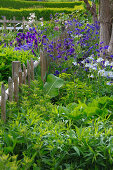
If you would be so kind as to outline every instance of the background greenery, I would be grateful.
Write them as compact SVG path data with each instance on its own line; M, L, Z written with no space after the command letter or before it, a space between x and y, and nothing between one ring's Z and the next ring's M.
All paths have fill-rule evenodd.
M37 19L41 19L39 18L43 17L45 21L50 19L50 14L54 14L59 12L60 13L71 13L72 11L75 12L76 10L79 11L83 10L83 2L45 2L29 1L25 1L15 0L17 1L9 0L11 1L5 0L1 0L0 3L0 17L5 16L9 19L12 18L13 20L13 16L15 16L17 20L18 19L22 20L23 15L26 19L29 15L29 13L33 13L35 12L36 17L37 15Z

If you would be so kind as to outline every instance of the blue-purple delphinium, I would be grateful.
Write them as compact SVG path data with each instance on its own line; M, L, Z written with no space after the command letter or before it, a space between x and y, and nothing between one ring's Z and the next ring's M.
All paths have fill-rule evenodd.
M69 63L70 59L73 63L78 62L79 62L79 65L82 65L82 63L87 71L90 66L93 70L97 70L97 66L98 60L96 62L95 56L97 59L97 56L100 57L100 52L104 54L106 49L108 49L108 46L103 47L103 43L102 41L99 45L99 24L97 23L93 24L85 23L79 21L75 19L68 18L64 23L67 37L66 35L62 40L61 38L57 39L57 43L55 38L51 41L48 40L47 35L45 35L45 30L43 31L38 31L35 27L31 29L26 33L19 33L17 34L15 50L19 50L23 49L24 50L28 50L30 49L34 55L36 55L35 51L38 51L41 44L43 45L47 52L47 54L53 61L57 63L55 74L57 75L68 70L69 70L69 65L65 63ZM89 59L87 58L93 55L93 65L91 65ZM55 22L57 19L56 26L60 23L59 22L58 14L56 14L56 18ZM105 70L105 67L104 61L102 62L101 60L100 64ZM113 54L109 57L113 58ZM84 59L86 59L85 63L83 63Z

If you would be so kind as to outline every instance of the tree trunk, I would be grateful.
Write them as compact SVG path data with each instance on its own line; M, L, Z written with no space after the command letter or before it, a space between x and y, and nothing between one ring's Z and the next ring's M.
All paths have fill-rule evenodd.
M113 22L112 25L112 32L110 41L108 51L108 53L113 54Z
M110 10L110 1L108 0L100 0L99 4L100 12L99 20L100 22L100 43L103 42L103 46L109 45L111 33L111 23L110 19L111 21Z
M87 10L90 11L91 14L93 18L93 23L95 24L96 21L98 21L96 10L96 6L95 3L92 2L92 6L91 7L88 1L89 0L84 0L84 1L86 5Z
M109 55L113 54L113 0L99 0L99 14L100 28L100 46L105 46L109 45L108 50L106 50L106 54ZM93 2L91 7L89 3L88 4L88 0L84 0L84 1L86 5L87 10L89 10L90 11L92 16L93 16L93 22L96 21L98 21L96 13L96 6ZM103 52L101 52L101 56L103 56ZM104 43L101 44L101 42L102 42Z

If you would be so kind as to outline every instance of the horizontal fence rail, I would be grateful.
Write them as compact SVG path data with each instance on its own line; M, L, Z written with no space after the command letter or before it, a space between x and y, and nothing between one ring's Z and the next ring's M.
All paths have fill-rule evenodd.
M0 31L2 29L7 30L5 29L13 30L14 28L15 32L17 30L24 30L25 28L25 24L26 26L29 22L30 21L26 21L24 16L23 18L22 16L22 20L16 20L15 16L14 15L13 20L7 20L5 16L4 16L2 20L0 18L0 23L3 24L3 27L0 27ZM8 26L7 28L7 24L13 24L13 26ZM37 24L41 22L39 21L35 21ZM17 25L21 24L21 26L20 27Z

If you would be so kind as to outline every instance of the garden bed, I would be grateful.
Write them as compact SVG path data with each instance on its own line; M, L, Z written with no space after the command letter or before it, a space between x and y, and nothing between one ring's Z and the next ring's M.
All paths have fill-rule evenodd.
M42 20L42 24L38 28L32 24L29 30L23 33L19 33L9 37L9 39L3 38L5 34L1 34L2 43L0 55L2 56L2 64L0 65L0 69L6 69L5 61L10 66L13 57L25 62L27 58L33 55L35 59L40 56L40 50L46 50L45 54L46 54L49 61L49 66L45 77L48 77L44 85L42 82L39 69L35 71L35 80L30 83L30 89L28 85L22 85L18 103L14 102L7 102L6 112L7 118L6 124L0 119L0 167L3 169L46 169L53 169L58 170L63 169L67 170L84 169L91 170L98 169L107 169L112 170L113 164L113 100L112 67L113 69L112 55L110 56L111 60L105 59L100 57L100 51L105 56L105 51L108 47L107 46L100 48L99 43L99 26L90 23L82 17L80 21L73 15L70 16L62 14L56 14L56 16L51 16L51 23L49 26L49 31L46 29L47 25ZM3 82L5 77L3 73L1 74ZM9 70L4 73L10 74ZM12 42L9 48L9 42Z

